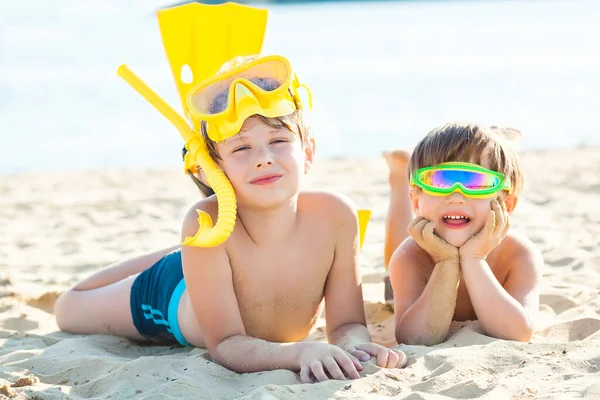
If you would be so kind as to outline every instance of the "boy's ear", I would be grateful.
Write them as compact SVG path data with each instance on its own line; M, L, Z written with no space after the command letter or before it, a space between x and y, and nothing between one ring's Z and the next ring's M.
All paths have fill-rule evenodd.
M518 196L514 195L507 195L504 199L506 206L507 211L510 215L514 210L518 202Z
M314 138L311 138L308 142L304 149L305 153L305 159L304 172L306 175L310 169L312 165L314 158L316 146Z
M419 202L417 189L411 187L409 191L409 196L413 210L415 216L421 216L419 208Z

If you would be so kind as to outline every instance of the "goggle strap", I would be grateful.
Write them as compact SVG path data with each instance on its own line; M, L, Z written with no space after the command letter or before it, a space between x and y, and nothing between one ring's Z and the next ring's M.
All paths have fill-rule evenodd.
M309 88L306 84L301 84L301 87L306 91L308 99L309 110L312 110L313 105L312 94Z
M309 88L306 84L301 83L297 74L293 71L293 78L291 81L290 86L291 94L296 106L299 110L303 109L303 105L302 100L299 93L299 88L303 88L305 90L307 97L309 109L312 110L312 94Z
M298 92L298 89L301 85L297 76L294 72L293 74L293 78L291 82L290 83L290 89L291 95L293 99L297 109L302 109L302 104L301 99Z

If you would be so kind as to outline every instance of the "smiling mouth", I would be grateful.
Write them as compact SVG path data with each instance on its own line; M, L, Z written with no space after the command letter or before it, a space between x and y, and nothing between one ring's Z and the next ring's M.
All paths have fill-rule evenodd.
M274 182L280 179L282 175L275 174L273 175L269 175L253 179L250 183L252 184L259 185L266 185Z
M442 218L444 225L445 225L450 228L460 228L465 226L468 225L471 220L470 218L465 216L459 215L447 215Z

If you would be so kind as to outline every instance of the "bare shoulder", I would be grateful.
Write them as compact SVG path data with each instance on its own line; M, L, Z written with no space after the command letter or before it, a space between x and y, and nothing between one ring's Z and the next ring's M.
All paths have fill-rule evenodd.
M429 254L419 246L419 245L413 238L409 236L402 242L394 252L390 261L390 274L408 269L412 269L417 270L426 277L430 275L434 265L433 260Z
M538 247L526 236L522 233L511 229L498 248L498 263L509 267L509 269L517 268L521 269L526 268L537 274L543 265L543 257Z
M348 220L357 218L357 210L355 204L346 196L342 194L329 191L300 191L298 198L299 207L303 207L301 211L312 215L325 216L330 220L332 218L340 220Z
M519 257L528 257L541 258L542 256L538 247L526 236L522 233L514 230L510 230L502 243L502 252L503 254L512 258Z
M197 232L199 224L198 223L198 212L203 211L209 214L214 223L217 219L218 213L218 205L216 196L212 196L201 200L190 206L184 217L182 231L187 236L193 236Z

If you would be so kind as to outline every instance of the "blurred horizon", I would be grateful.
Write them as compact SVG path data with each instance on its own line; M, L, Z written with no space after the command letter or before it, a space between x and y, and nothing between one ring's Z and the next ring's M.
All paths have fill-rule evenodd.
M428 131L451 120L473 120L488 125L512 126L523 131L522 149L533 150L600 145L594 118L600 106L600 58L596 38L600 36L600 1L462 1L452 0L347 2L329 1L242 2L270 10L263 54L284 54L312 89L315 106L312 115L320 157L372 157L389 148L411 148ZM155 10L178 3L156 0L56 1L26 0L3 4L0 23L0 173L39 170L181 166L182 139L172 125L116 74L119 64L126 64L179 112L181 107L162 46Z

